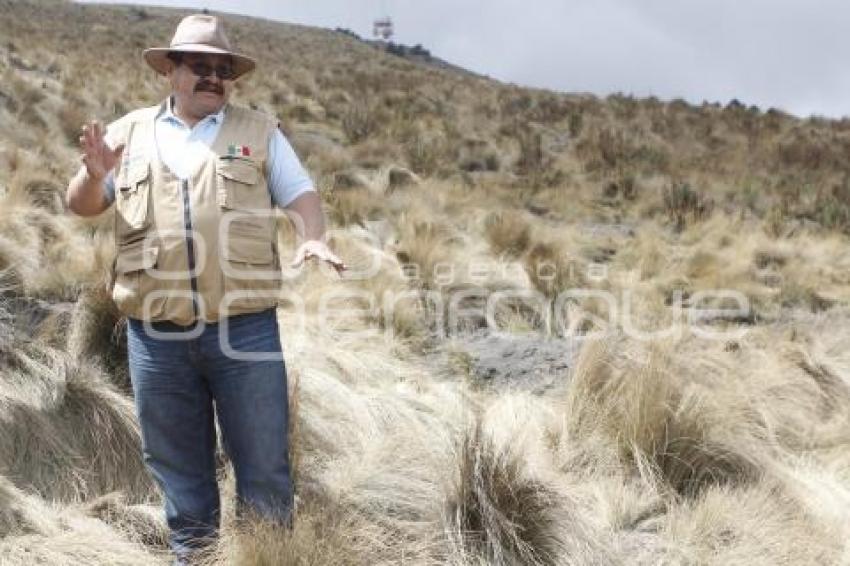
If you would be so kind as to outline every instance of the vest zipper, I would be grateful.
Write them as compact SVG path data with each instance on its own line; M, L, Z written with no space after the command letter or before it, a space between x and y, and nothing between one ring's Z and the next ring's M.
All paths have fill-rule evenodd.
M199 313L198 298L198 287L195 272L196 261L195 256L194 235L192 226L191 213L189 194L189 183L188 179L184 179L181 184L183 201L185 236L186 240L191 290L192 288L192 304L195 321L197 321Z

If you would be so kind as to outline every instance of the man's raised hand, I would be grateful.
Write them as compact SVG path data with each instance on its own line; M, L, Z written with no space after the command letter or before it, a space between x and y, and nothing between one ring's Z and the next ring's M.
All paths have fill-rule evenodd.
M124 144L120 145L113 150L106 143L103 136L103 128L97 121L93 121L83 126L83 132L79 139L82 150L81 160L85 166L89 177L98 180L103 180L119 161L124 149Z

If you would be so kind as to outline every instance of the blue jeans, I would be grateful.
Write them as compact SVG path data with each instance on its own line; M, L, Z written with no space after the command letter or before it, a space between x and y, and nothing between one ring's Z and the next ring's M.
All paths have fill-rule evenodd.
M128 323L129 364L137 414L141 427L144 462L163 493L171 547L179 558L213 541L220 523L220 503L215 464L216 438L213 417L215 408L224 446L236 472L237 512L240 516L247 508L264 517L284 525L289 524L293 500L288 453L288 404L286 374L275 311L271 309L260 313L232 316L224 322L185 328L168 322L146 323L131 318ZM241 359L257 352L261 359Z

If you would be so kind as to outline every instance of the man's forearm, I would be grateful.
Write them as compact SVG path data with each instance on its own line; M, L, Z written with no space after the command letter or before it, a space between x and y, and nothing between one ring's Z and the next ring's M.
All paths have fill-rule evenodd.
M103 212L109 205L104 195L104 183L103 179L92 178L87 172L86 168L82 167L70 182L67 192L67 198L69 209L73 212L81 216L94 216Z
M316 192L311 191L303 194L298 197L291 203L286 208L299 236L305 240L321 240L325 233L325 220L321 205L321 200L319 196Z
M348 269L346 264L332 251L324 241L325 233L325 220L321 205L321 200L316 192L311 191L301 195L285 208L302 242L295 254L291 266L297 268L306 260L313 258L326 262L333 266L340 274Z

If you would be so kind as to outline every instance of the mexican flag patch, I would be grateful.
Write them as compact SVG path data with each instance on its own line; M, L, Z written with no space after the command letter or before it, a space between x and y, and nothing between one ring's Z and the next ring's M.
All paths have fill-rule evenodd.
M228 147L228 155L234 157L248 157L252 154L249 146L241 145L230 144Z

